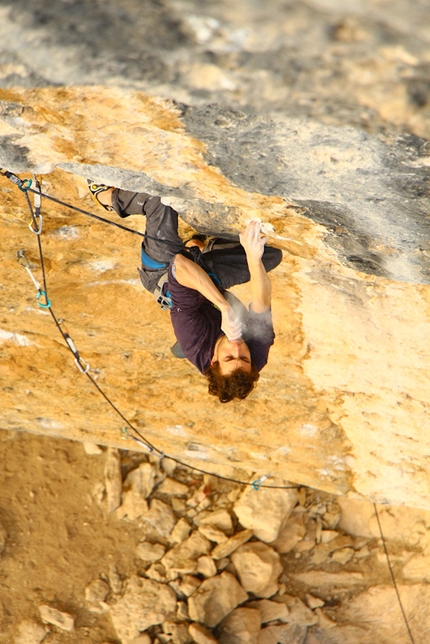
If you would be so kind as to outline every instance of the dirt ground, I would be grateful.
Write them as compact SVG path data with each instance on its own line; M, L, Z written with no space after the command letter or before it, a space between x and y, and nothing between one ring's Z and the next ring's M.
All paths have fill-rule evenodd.
M121 522L111 515L106 514L96 500L95 488L103 479L104 459L86 453L81 443L47 438L8 431L0 431L0 450L2 466L0 473L0 523L7 533L6 544L0 560L0 644L11 644L19 623L26 618L40 623L39 605L48 604L76 616L74 633L51 633L43 640L48 644L56 643L75 644L86 642L93 644L116 640L109 616L91 614L85 607L84 595L85 587L91 580L102 577L108 578L114 567L120 576L127 577L138 569L135 552L140 530L132 524Z

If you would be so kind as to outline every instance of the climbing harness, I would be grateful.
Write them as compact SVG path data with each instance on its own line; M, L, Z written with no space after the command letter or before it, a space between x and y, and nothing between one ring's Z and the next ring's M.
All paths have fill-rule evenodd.
M37 237L43 285L43 289L34 276L24 250L18 250L17 255L17 261L27 272L37 290L38 305L43 308L48 309L67 346L73 355L75 363L81 373L86 375L106 401L126 424L121 429L121 438L132 440L160 459L166 457L180 465L206 475L213 475L220 479L251 487L258 492L261 488L272 489L296 489L301 486L287 486L263 485L269 477L268 473L251 482L243 481L209 472L197 467L188 464L172 456L167 455L149 442L128 420L104 392L90 373L90 366L80 355L62 319L57 319L52 309L51 302L48 297L43 255L41 241L42 224L41 207L41 197L43 196L55 202L94 218L116 226L135 234L144 235L120 225L109 221L42 193L39 182L34 176L35 188L31 188L33 181L29 179L22 180L16 175L0 167L0 174L6 177L20 189L25 194L31 215L30 229ZM380 534L391 578L411 644L415 644L414 640L402 602L392 568L386 543L383 533L376 504L373 504ZM162 290L168 275L164 273L157 284L160 291L159 299L163 297ZM34 195L34 210L27 193L31 191ZM135 433L130 433L129 429Z

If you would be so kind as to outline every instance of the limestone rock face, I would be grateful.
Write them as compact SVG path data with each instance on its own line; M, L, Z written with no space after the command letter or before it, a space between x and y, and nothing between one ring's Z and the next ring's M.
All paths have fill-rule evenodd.
M1 10L2 59L0 73L0 165L29 179L34 171L43 179L43 192L80 208L111 217L90 201L85 178L163 195L181 214L181 233L237 234L252 217L260 217L270 242L285 250L283 263L273 272L273 314L277 338L256 390L245 402L222 405L207 396L206 385L194 368L170 355L174 338L168 317L142 289L137 274L140 238L43 198L41 234L49 296L56 316L62 319L91 372L129 420L164 453L212 471L240 472L245 480L267 474L272 478L378 502L429 508L429 477L424 455L429 453L429 371L428 330L430 251L428 238L430 129L427 6L400 0L391 6L371 0L355 3L269 0L265 6L242 0L227 9L224 3L167 2L129 0L120 11L118 1L67 3L4 1ZM3 428L77 439L119 449L146 449L120 433L125 423L80 374L46 310L38 306L34 284L15 260L17 251L24 248L36 280L42 280L35 236L28 230L29 214L24 194L0 176L2 246L6 249L0 271L2 288L0 338L3 368L0 376ZM126 226L142 234L145 222L131 217ZM234 290L249 303L247 285Z

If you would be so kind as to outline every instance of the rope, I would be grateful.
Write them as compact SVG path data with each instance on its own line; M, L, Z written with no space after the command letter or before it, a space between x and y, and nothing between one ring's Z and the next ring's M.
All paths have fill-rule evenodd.
M41 241L40 228L37 223L35 212L27 193L30 191L39 197L45 196L40 189L35 190L27 183L31 180L23 180L9 172L0 169L0 173L7 177L25 193L27 202L32 218L32 225L30 229L37 235L39 255L46 303L38 305L48 308L56 326L74 357L76 365L83 374L87 376L90 381L116 413L137 436L130 435L125 427L122 432L126 437L134 440L145 447L151 453L161 458L166 457L180 465L203 474L209 475L244 486L250 486L257 491L261 488L276 489L298 489L299 485L289 486L262 485L269 475L265 475L254 481L243 481L230 477L219 475L191 465L173 456L167 455L145 438L142 434L123 414L98 384L89 372L90 367L82 358L62 321L58 319L53 310L48 295L44 258ZM51 200L98 219L114 225L115 223L69 205L55 198L47 196ZM119 225L119 227L130 232L135 233L135 231ZM19 251L19 257L25 259L24 251ZM29 270L32 278L37 287L37 283ZM144 236L142 232L137 234ZM33 227L38 226L38 230ZM30 269L22 264L25 268Z
M377 521L378 527L382 541L385 554L389 571L393 586L394 587L398 602L403 618L405 625L407 631L412 644L415 644L414 640L409 624L403 605L401 599L396 580L395 579L391 563L389 556L385 538L382 531L379 514L377 508L376 503L373 503L374 510Z

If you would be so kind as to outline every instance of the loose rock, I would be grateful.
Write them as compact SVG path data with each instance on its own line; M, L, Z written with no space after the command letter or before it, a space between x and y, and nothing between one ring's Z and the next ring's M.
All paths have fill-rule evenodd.
M143 633L136 638L132 640L133 641L129 644L151 644L152 641L150 636L147 634Z
M201 524L198 528L199 532L205 536L208 539L218 544L224 543L229 539L225 533L213 526L208 524Z
M185 518L181 518L176 524L173 529L169 537L170 541L177 543L181 542L188 537L192 529L188 522Z
M110 614L113 625L119 638L126 641L138 637L140 633L151 626L163 623L167 617L176 611L176 596L173 590L168 586L149 579L134 576L128 580L125 593L111 608Z
M282 567L279 555L269 546L263 543L257 542L253 542L241 546L232 556L232 560L242 585L248 592L251 592L258 597L270 597L276 593L278 589L277 580L282 571Z
M137 555L143 560L152 563L161 559L165 553L166 550L164 546L160 544L154 544L147 542L142 542L137 548Z
M217 573L217 568L214 561L211 557L207 556L200 556L197 562L197 572L201 574L206 578L214 577Z
M252 529L256 537L262 541L270 543L277 539L282 528L286 523L293 509L297 502L298 497L295 489L278 490L274 489L263 488L256 494L252 488L247 488L235 504L233 509L240 522L245 528Z
M199 519L199 515L195 517L194 522L199 526L205 525L208 526L212 526L225 533L231 535L233 530L233 526L232 519L230 515L226 510L222 509L218 509L200 518Z
M191 637L196 644L217 644L217 640L215 638L205 626L197 623L190 624L188 631Z
M324 606L325 602L325 601L308 593L307 593L305 597L308 605L310 609L315 610L313 609L318 608Z
M185 644L189 642L188 625L184 623L178 623L172 620L166 620L163 624L163 632L170 637L172 644Z
M185 485L171 478L167 477L158 487L158 491L161 493L166 494L170 496L185 496L189 493L189 488Z
M316 608L315 613L315 614L318 618L318 626L323 629L328 629L332 628L336 626L336 622L330 619L321 609L322 608Z
M85 589L85 598L89 605L88 608L91 612L102 614L110 609L109 605L104 602L109 592L109 585L101 579L94 579Z
M155 469L151 464L146 462L140 464L137 468L131 471L126 478L124 482L124 492L122 496L122 505L117 511L118 518L127 518L132 521L148 513L148 505L146 499L152 491L155 479Z
M98 445L94 443L85 441L83 443L84 450L86 454L91 455L101 455L103 452L102 448Z
M172 510L169 505L157 499L153 499L150 503L150 510L142 515L141 520L149 523L162 537L168 537L173 530L176 520Z
M308 608L298 597L294 597L286 594L277 598L281 602L287 605L288 609L288 616L286 621L303 626L311 626L318 623L318 618L310 608Z
M290 624L288 625L271 625L261 630L259 635L258 644L304 644L307 632L307 628L296 624Z
M18 629L18 635L14 640L14 644L39 644L44 639L47 634L47 632L44 627L40 624L36 623L29 620L24 620L19 624Z
M47 605L42 605L38 607L42 619L46 622L56 626L59 628L68 632L72 632L74 629L74 618L69 614L65 612L60 611Z
M218 628L218 640L219 644L258 644L261 620L258 609L248 608L237 608L230 613L220 624Z
M271 621L280 620L284 622L288 622L289 611L287 605L284 603L264 599L257 601L249 602L247 606L258 609L260 611L261 623L264 624Z
M112 448L107 449L104 472L107 506L107 511L110 513L117 509L121 503L122 486L121 465L119 450Z
M298 514L293 513L290 517L285 525L280 532L276 540L269 544L274 547L278 553L284 554L292 550L297 543L302 540L306 533L306 530L303 522L303 518L302 514Z
M210 627L214 627L235 608L247 599L248 595L232 574L224 571L221 575L205 580L189 599L188 604L190 618L194 621L200 622Z
M192 533L190 537L181 543L176 545L163 556L161 562L167 571L169 580L173 580L181 574L192 574L198 572L198 565L197 561L201 556L209 553L211 548L210 542L196 530Z
M239 547L248 541L253 535L253 530L244 530L237 533L231 537L227 541L216 546L212 551L211 556L216 560L224 558L228 556L232 553Z
M187 598L190 597L201 584L201 582L198 578L191 575L184 575L181 581L174 580L168 584L175 590L175 591L180 597L183 596Z

